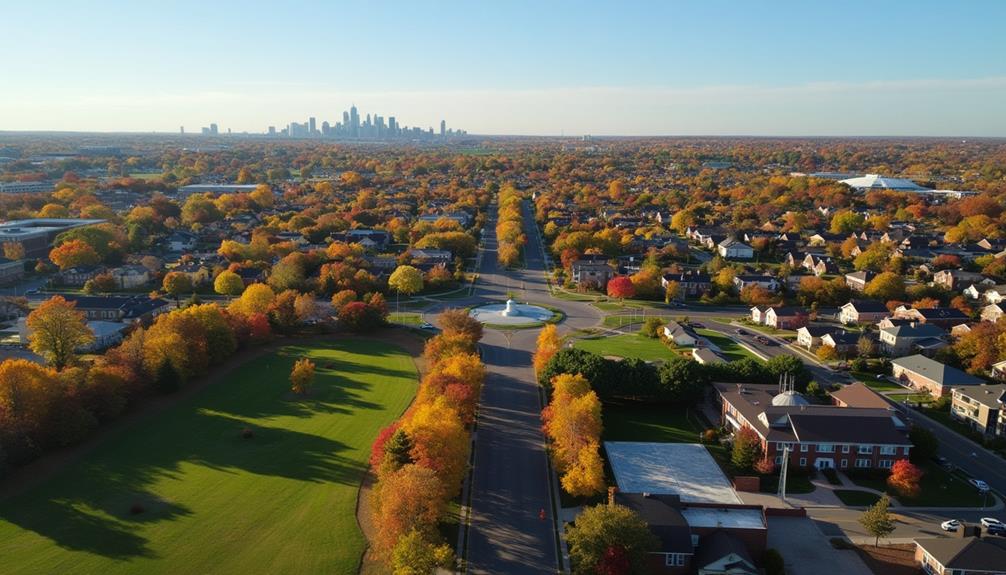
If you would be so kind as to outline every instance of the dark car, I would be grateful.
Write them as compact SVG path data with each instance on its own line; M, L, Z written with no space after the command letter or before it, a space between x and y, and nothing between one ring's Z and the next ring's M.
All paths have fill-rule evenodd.
M740 329L736 329L735 331L736 335L742 336L746 336L750 334L746 330Z
M765 336L759 335L755 336L755 340L759 343L763 345L769 346L774 345L774 341Z
M695 322L691 322L690 326L695 329L704 329L704 325L700 323Z

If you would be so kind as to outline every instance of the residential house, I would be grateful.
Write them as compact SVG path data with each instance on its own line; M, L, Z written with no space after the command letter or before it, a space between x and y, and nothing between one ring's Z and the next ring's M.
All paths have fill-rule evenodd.
M921 538L915 540L915 558L924 573L931 575L1006 575L1006 538L966 536L962 537Z
M718 363L722 363L725 361L719 355L708 348L697 347L692 349L692 356L693 360L700 364L705 365Z
M88 281L105 272L106 268L102 265L94 265L90 266L80 266L61 271L59 275L59 280L62 285L79 287L84 285Z
M920 323L937 325L946 328L950 327L969 320L968 316L958 309L942 307L934 308L916 308L906 305L901 305L896 308L893 314L894 318L912 320Z
M1006 285L994 285L996 286L991 286L984 290L983 295L985 301L989 303L1001 303L1006 300Z
M806 325L809 320L809 315L807 311L801 308L793 307L774 306L768 308L765 313L765 325L778 329L795 330Z
M678 346L694 346L696 343L696 338L689 333L685 328L675 321L670 321L664 326L662 330L664 337L671 341Z
M865 290L866 286L876 275L873 271L857 271L845 275L846 285L854 291L861 292Z
M962 289L962 294L969 299L976 301L982 298L983 293L984 289L979 287L978 284L973 284L972 284L963 290Z
M66 300L76 304L76 309L84 313L87 320L99 320L132 323L147 323L159 314L169 310L171 303L161 298L151 298L147 295L127 296L95 296L72 294L61 294Z
M931 324L910 323L906 325L898 325L891 327L884 327L879 330L879 339L882 352L892 357L899 357L920 352L920 347L933 352L948 345L945 339L947 333L941 328Z
M771 292L778 292L780 285L775 277L768 275L742 274L734 277L733 283L737 290L739 291L751 285L758 285Z
M765 325L765 313L769 307L766 306L754 306L750 309L751 321L756 324L761 325Z
M418 264L438 264L449 265L453 260L453 255L451 251L438 249L420 249L416 248L409 251L412 261Z
M840 407L836 405L812 405L800 394L794 391L780 391L777 385L714 383L721 406L722 423L736 431L747 426L757 433L761 440L763 454L777 465L781 464L785 448L789 449L789 465L794 467L825 469L889 469L897 459L908 459L912 445L907 436L908 428L895 412L885 409L861 407Z
M892 362L892 375L904 384L920 391L925 391L936 397L941 397L949 392L950 388L979 385L985 382L981 379L954 368L919 354L895 359Z
M993 364L991 370L992 377L996 379L1002 380L1006 380L1006 360L1004 360Z
M185 231L175 231L166 238L166 245L169 252L188 252L194 250L198 241L198 236L192 233Z
M729 238L720 242L717 246L717 251L722 258L733 260L751 260L754 256L754 251L752 247L733 238Z
M150 273L148 269L141 265L125 265L110 270L109 273L115 281L119 289L127 290L137 288L146 285L150 280Z
M972 429L985 435L995 435L997 431L997 426L1006 396L1006 384L998 384L994 385L976 385L951 389L951 409L950 413L952 417L969 425Z
M805 348L809 350L813 349L821 344L821 337L833 331L833 327L815 325L815 326L808 325L797 328L797 345Z
M711 290L712 284L711 277L707 274L696 271L690 271L682 273L674 273L664 274L661 279L661 286L666 289L669 282L674 281L678 282L679 286L679 296L684 297L697 297Z
M821 345L827 347L833 348L840 357L848 357L857 353L858 340L864 335L854 332L836 331L825 334L821 338Z
M952 270L942 270L935 273L933 277L933 283L951 291L956 291L970 284L992 283L980 273L971 272L959 269Z
M6 258L0 257L0 285L8 285L20 281L24 276L24 260L11 260Z
M571 264L571 280L578 285L589 288L604 289L610 279L614 277L617 273L616 269L608 263L608 257L601 255L585 255Z
M709 503L683 502L679 496L670 494L632 493L615 492L609 500L632 510L646 522L658 542L657 550L649 553L649 568L647 572L666 575L703 574L756 575L760 572L755 565L753 557L762 557L767 546L767 521L762 506L733 503Z
M390 235L387 231L370 229L359 228L346 231L344 235L346 241L352 243L357 243L369 250L383 250L390 242Z
M871 300L853 300L841 306L839 313L839 320L844 324L874 323L881 320L889 314L889 312L885 305L879 302Z
M1006 304L1000 303L995 303L982 307L980 315L982 321L985 321L995 323L1006 314Z
M212 270L207 266L199 262L193 261L179 264L168 271L173 272L182 273L188 276L193 286L199 286L210 281L212 276Z

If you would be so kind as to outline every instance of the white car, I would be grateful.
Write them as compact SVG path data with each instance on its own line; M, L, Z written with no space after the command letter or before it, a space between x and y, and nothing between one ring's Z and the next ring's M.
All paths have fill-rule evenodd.
M436 329L434 325L428 322L425 322L420 325L421 330L422 329L427 330L432 330Z
M941 530L949 532L956 532L961 525L961 520L952 519L944 522L940 524Z
M1006 528L1006 526L1002 522L995 518L989 517L984 517L980 519L981 526L987 529L991 528L994 529L1002 529Z
M978 479L969 479L969 483L977 489L982 492L986 492L990 489L988 484L982 480Z

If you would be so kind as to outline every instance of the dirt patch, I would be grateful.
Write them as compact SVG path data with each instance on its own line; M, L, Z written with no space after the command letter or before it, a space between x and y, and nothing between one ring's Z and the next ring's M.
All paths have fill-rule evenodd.
M856 550L873 573L877 575L916 575L921 572L921 568L914 558L915 544L899 544L875 547L868 545L856 546Z

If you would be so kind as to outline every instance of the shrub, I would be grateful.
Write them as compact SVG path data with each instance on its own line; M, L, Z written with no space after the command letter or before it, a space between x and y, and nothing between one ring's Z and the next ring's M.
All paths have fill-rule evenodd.
M702 438L705 443L713 443L718 439L719 435L718 431L715 429L709 428L711 429L706 429L703 433Z
M785 565L782 555L775 549L766 549L764 557L764 565L766 575L785 575Z

